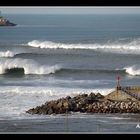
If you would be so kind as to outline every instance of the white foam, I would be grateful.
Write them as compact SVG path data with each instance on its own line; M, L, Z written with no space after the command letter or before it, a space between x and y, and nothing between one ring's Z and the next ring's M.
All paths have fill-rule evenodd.
M5 86L0 86L0 119L5 118L3 119L7 118L11 119L12 118L20 118L22 119L26 117L28 118L32 118L34 116L26 115L25 111L33 107L35 107L45 103L46 101L53 100L64 97L68 96L68 95L72 97L77 95L80 94L86 93L89 94L92 92L98 93L99 92L104 95L109 93L114 89L73 89L67 88L43 87L37 87L23 86L25 87L19 86L9 86L3 87Z
M35 61L27 59L23 59L17 58L15 59L9 59L1 61L0 62L0 74L4 74L6 69L17 68L24 68L24 73L27 74L46 74L55 73L55 71L60 69L60 66L57 65L51 66L40 65L35 62Z
M1 51L0 53L0 57L14 57L15 53L14 55L14 52L8 50L6 51Z
M68 95L73 96L80 94L87 93L85 94L90 94L92 92L97 93L101 93L102 95L106 95L114 90L115 89L109 88L99 88L91 89L87 89L75 88L77 89L70 88L66 88L54 87L56 88L52 87L53 88L49 87L41 87L43 86L38 87L22 86L7 86L5 87L0 87L0 91L1 95L0 96L4 96L9 98L10 97L17 95L25 95L29 97L40 95L41 96L45 96L47 95L49 97L58 97L59 99L60 95L63 97L64 97Z
M128 66L124 68L126 70L126 74L127 73L134 76L139 75L140 75L140 65L135 65L131 66Z
M115 42L111 42L113 43L108 42L102 45L102 44L73 44L57 43L49 41L44 41L34 40L30 42L28 42L28 46L34 47L37 48L43 48L58 49L58 48L65 49L90 49L104 51L115 52L113 51L120 53L137 53L139 52L140 54L140 38L136 39L135 39L125 43L117 42L119 41Z

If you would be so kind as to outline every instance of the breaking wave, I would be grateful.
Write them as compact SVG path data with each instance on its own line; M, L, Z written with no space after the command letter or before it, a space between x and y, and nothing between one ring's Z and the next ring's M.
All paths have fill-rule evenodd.
M0 51L0 57L14 57L15 53L11 51L7 50L8 51Z
M32 60L28 59L27 59L15 58L17 59L13 59L1 60L0 63L0 74L8 74L6 73L14 74L12 73L19 74L35 74L39 75L48 74L62 74L75 73L73 74L82 73L96 74L99 73L116 74L125 74L123 75L127 74L135 76L136 75L140 75L140 65L138 65L128 66L121 69L87 69L82 69L68 68L64 68L61 66L56 64L56 65L51 66L41 65Z
M60 69L60 66L56 65L52 66L39 65L39 64L32 60L24 59L16 58L18 59L11 59L3 61L0 62L0 74L4 74L8 72L6 71L12 71L13 73L14 69L16 71L22 71L20 70L24 69L24 74L47 74L56 73L54 72Z
M140 75L140 65L135 65L131 66L128 66L124 68L126 70L126 74L127 73L134 76L139 75Z
M99 50L106 51L106 50L110 52L115 52L113 51L120 53L128 53L133 52L137 53L139 52L140 54L140 38L136 39L130 40L126 42L121 42L117 41L110 43L112 42L107 42L104 44L93 43L91 44L71 44L61 43L57 43L49 41L44 41L34 40L30 42L28 42L28 44L26 45L37 48L41 48L58 49L86 49Z
M120 74L140 75L140 66L136 66L136 65L130 67L126 67L122 69L116 69L112 70L106 69L81 69L67 68L63 68L63 67L59 65L55 65L51 66L41 65L32 60L28 59L25 59L17 58L15 59L11 59L0 61L0 74L36 74L40 75L47 74L62 74L75 73L73 74L82 73L97 74L97 73Z

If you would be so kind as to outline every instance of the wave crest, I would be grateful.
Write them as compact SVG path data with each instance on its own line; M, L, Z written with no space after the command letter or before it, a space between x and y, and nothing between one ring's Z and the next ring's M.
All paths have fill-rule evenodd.
M2 74L6 73L7 68L8 69L21 68L25 69L24 70L24 74L47 74L56 73L54 72L60 69L60 66L56 65L52 66L46 66L37 64L35 61L26 59L22 59L18 58L19 59L14 59L2 61L0 63L0 74Z
M94 44L73 44L61 43L57 43L49 41L44 41L34 40L27 43L27 45L33 47L37 48L41 48L58 49L88 49L97 50L113 52L124 53L137 53L139 52L140 54L140 38L136 39L135 39L124 42L115 41L113 42L109 42L109 41L104 44L92 43Z
M130 75L137 76L135 75L140 75L140 65L127 66L121 69L116 69L112 70L106 69L89 69L91 70L85 69L74 69L64 68L61 66L56 64L56 65L51 66L41 65L32 60L28 59L25 59L18 58L14 59L0 60L0 74L4 74L8 72L12 72L14 71L16 73L24 72L24 74L35 74L39 75L48 74L52 74L66 73L85 73L83 72L94 73L112 73L126 74L126 73Z
M138 65L132 65L134 66L130 66L123 68L126 70L126 74L127 73L134 76L139 75L140 75L140 66Z
M0 57L14 57L15 53L14 55L14 52L8 50L6 51L5 52L3 51L0 52Z

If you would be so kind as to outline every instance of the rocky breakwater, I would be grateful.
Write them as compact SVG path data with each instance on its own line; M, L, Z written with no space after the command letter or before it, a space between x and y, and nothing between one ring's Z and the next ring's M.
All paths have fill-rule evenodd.
M73 97L68 96L65 98L61 98L57 100L54 100L47 102L44 104L28 110L26 113L33 114L45 114L43 115L52 114L61 114L73 112L92 113L140 113L140 102L138 101L127 100L123 101L118 101L107 99L102 95L99 92L98 94L90 93L89 95L87 94L78 95L72 98Z

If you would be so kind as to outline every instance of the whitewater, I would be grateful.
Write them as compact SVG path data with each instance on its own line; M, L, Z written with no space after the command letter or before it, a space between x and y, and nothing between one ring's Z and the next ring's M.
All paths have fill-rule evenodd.
M6 70L8 70L17 68L17 73L18 71L18 67L20 72L20 68L23 68L24 72L24 74L34 74L39 75L54 74L58 72L83 72L84 74L84 70L86 72L92 72L93 74L99 71L99 72L106 73L116 73L116 74L120 72L121 73L127 74L135 76L140 75L140 65L127 66L121 69L90 69L77 69L69 68L69 69L57 64L57 65L52 66L40 65L34 61L32 60L27 59L15 58L16 59L12 59L4 60L0 61L0 74L5 74L6 72Z
M37 63L32 60L22 59L18 58L20 59L13 59L2 61L0 61L0 74L4 74L7 68L8 69L19 68L23 68L24 70L24 74L46 74L55 73L55 71L60 69L60 67L56 65L54 66L41 66L37 64Z
M6 51L1 51L0 53L0 57L14 57L15 53L14 55L14 52L8 50Z
M5 99L1 99L1 104L3 104L3 105L0 109L0 115L4 117L13 119L18 118L20 118L29 119L27 114L25 112L28 108L45 103L47 99L47 101L48 101L61 98L64 97L69 96L73 97L79 94L82 94L86 92L88 94L92 93L90 92L95 92L96 94L99 92L105 95L110 92L114 90L112 89L87 89L89 90L81 89L72 89L54 88L41 87L36 87L24 86L26 87L19 86L15 86L9 87L11 86L3 87L0 86L0 90L1 92L0 97ZM1 120L2 120L1 116L0 119Z
M82 49L89 50L87 49L94 50L99 50L105 52L103 51L107 51L119 53L140 53L140 38L136 38L138 39L133 39L132 41L132 39L124 43L120 42L119 40L117 41L112 42L108 41L106 43L102 44L96 43L88 44L84 44L78 43L78 44L62 43L58 43L50 41L44 41L34 40L27 43L28 46L38 48L55 49Z

